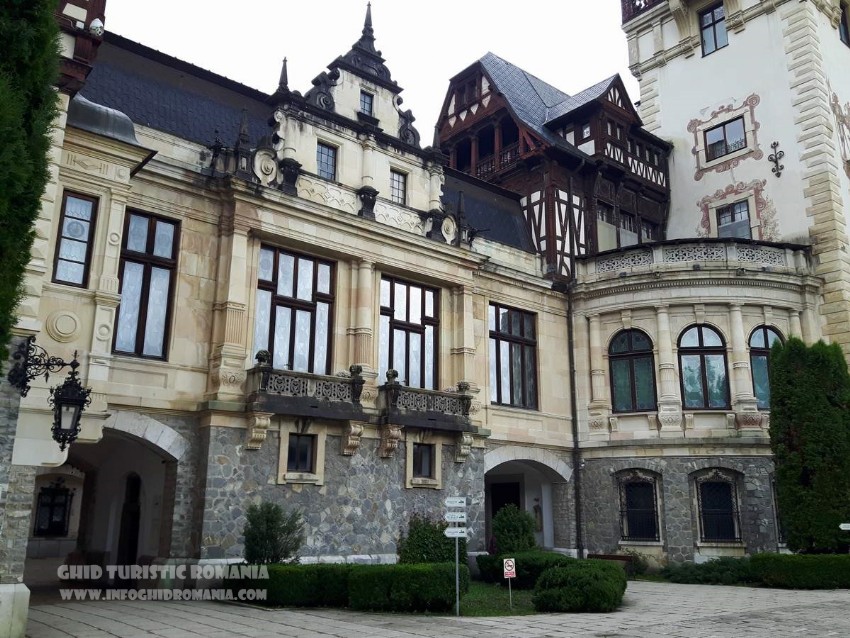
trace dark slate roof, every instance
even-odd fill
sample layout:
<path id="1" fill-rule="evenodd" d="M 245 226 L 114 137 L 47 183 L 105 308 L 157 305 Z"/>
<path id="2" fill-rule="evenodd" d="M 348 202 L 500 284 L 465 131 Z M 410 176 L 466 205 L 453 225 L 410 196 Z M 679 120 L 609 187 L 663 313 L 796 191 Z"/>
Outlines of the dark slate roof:
<path id="1" fill-rule="evenodd" d="M 442 199 L 447 212 L 457 214 L 458 196 L 461 191 L 464 195 L 464 211 L 467 223 L 478 232 L 478 237 L 508 245 L 527 252 L 536 252 L 521 210 L 520 195 L 495 186 L 455 170 L 446 168 Z"/>
<path id="2" fill-rule="evenodd" d="M 620 77 L 616 74 L 586 89 L 575 95 L 569 97 L 549 111 L 547 121 L 551 121 L 572 112 L 605 95 L 613 82 Z"/>
<path id="3" fill-rule="evenodd" d="M 213 143 L 218 129 L 220 138 L 227 145 L 233 144 L 238 136 L 243 109 L 247 110 L 249 135 L 253 144 L 271 132 L 267 122 L 272 110 L 265 102 L 268 96 L 261 92 L 121 37 L 107 32 L 106 40 L 101 46 L 93 69 L 80 93 L 90 101 L 123 112 L 136 124 L 153 128 L 204 145 Z"/>

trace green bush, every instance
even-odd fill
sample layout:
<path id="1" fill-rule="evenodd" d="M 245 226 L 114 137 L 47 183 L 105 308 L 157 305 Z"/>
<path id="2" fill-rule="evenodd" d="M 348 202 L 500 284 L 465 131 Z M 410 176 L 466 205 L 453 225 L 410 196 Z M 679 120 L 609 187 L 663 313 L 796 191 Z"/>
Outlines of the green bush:
<path id="1" fill-rule="evenodd" d="M 246 511 L 246 523 L 243 530 L 244 538 L 244 557 L 247 563 L 255 565 L 281 563 L 289 560 L 296 555 L 304 540 L 304 526 L 302 512 L 295 510 L 287 513 L 277 504 L 266 502 L 259 504 L 250 504 Z"/>
<path id="2" fill-rule="evenodd" d="M 276 607 L 346 607 L 348 603 L 348 577 L 352 566 L 347 564 L 312 564 L 308 565 L 286 564 L 268 565 L 269 578 L 246 580 L 235 579 L 226 581 L 224 586 L 232 590 L 245 589 L 266 589 L 268 598 L 260 604 Z"/>
<path id="3" fill-rule="evenodd" d="M 538 612 L 611 612 L 620 606 L 627 584 L 625 572 L 619 565 L 601 560 L 575 560 L 562 566 L 551 568 L 542 573 L 538 580 L 532 600 L 533 605 Z"/>
<path id="4" fill-rule="evenodd" d="M 513 504 L 508 504 L 501 508 L 493 518 L 492 523 L 493 535 L 495 539 L 496 549 L 495 553 L 507 556 L 532 549 L 536 547 L 535 532 L 535 520 L 531 514 L 518 508 Z"/>
<path id="5" fill-rule="evenodd" d="M 798 555 L 762 553 L 753 556 L 750 560 L 753 573 L 764 585 L 770 587 L 796 589 L 819 589 L 850 588 L 850 555 Z"/>
<path id="6" fill-rule="evenodd" d="M 661 572 L 662 577 L 674 583 L 703 584 L 714 584 L 731 585 L 757 582 L 758 578 L 753 571 L 749 558 L 720 557 L 701 564 L 690 563 L 672 564 L 664 568 Z"/>
<path id="7" fill-rule="evenodd" d="M 489 555 L 478 555 L 476 559 L 481 577 L 484 582 L 498 582 L 503 586 L 507 586 L 507 579 L 504 579 L 503 558 L 514 558 L 517 576 L 512 580 L 511 587 L 518 589 L 533 589 L 540 575 L 549 568 L 567 564 L 576 560 L 560 553 L 541 550 L 532 550 L 513 554 L 505 554 L 497 556 Z"/>
<path id="8" fill-rule="evenodd" d="M 400 537 L 397 545 L 398 563 L 405 564 L 455 562 L 455 539 L 446 538 L 444 531 L 449 525 L 444 521 L 431 519 L 414 514 L 409 520 L 407 533 Z M 459 559 L 461 564 L 465 565 L 467 560 L 467 546 L 466 539 L 459 539 Z"/>
<path id="9" fill-rule="evenodd" d="M 456 600 L 455 583 L 455 565 L 451 563 L 430 563 L 428 564 L 417 564 L 358 566 L 353 567 L 349 576 L 349 604 L 352 609 L 360 610 L 405 612 L 424 611 L 436 612 L 449 611 L 453 608 Z M 460 566 L 461 594 L 469 590 L 469 572 L 467 566 Z"/>

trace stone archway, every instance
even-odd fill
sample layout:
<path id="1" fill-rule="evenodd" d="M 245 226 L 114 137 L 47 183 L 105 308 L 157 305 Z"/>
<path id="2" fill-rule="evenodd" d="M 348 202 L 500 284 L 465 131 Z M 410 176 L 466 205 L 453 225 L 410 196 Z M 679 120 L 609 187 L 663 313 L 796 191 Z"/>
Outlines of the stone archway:
<path id="1" fill-rule="evenodd" d="M 102 427 L 126 433 L 143 440 L 154 446 L 163 453 L 169 456 L 175 461 L 179 461 L 189 448 L 189 442 L 174 429 L 150 417 L 138 413 L 122 411 L 116 411 L 107 419 L 103 422 Z"/>

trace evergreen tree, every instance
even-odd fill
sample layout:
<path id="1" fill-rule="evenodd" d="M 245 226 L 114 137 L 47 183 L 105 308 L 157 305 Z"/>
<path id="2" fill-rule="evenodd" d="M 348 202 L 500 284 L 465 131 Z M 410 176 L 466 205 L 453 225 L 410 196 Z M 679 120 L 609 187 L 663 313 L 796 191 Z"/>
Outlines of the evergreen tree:
<path id="1" fill-rule="evenodd" d="M 0 4 L 0 274 L 0 360 L 5 360 L 6 348 L 15 319 L 15 309 L 21 297 L 23 275 L 29 259 L 33 235 L 33 225 L 40 207 L 40 199 L 48 179 L 48 153 L 50 146 L 50 130 L 56 111 L 56 93 L 53 87 L 58 71 L 58 28 L 54 16 L 57 0 L 3 0 Z"/>
<path id="2" fill-rule="evenodd" d="M 801 340 L 791 338 L 786 344 L 776 343 L 771 353 L 771 401 L 770 438 L 776 466 L 776 486 L 779 511 L 787 545 L 792 550 L 808 553 L 844 552 L 847 548 L 847 533 L 839 531 L 839 524 L 850 521 L 850 377 L 842 351 L 837 344 L 826 345 L 822 341 L 808 348 Z"/>

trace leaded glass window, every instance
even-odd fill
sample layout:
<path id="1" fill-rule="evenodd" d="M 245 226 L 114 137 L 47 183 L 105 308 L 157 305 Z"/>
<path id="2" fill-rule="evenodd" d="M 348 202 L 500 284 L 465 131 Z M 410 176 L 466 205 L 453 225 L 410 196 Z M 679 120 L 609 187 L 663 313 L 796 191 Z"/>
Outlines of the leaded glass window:
<path id="1" fill-rule="evenodd" d="M 625 330 L 616 334 L 609 345 L 609 361 L 611 381 L 613 410 L 619 412 L 652 411 L 656 410 L 656 394 L 652 343 L 646 334 L 638 330 Z"/>
<path id="2" fill-rule="evenodd" d="M 751 369 L 754 393 L 758 403 L 758 408 L 766 410 L 770 408 L 770 393 L 769 362 L 770 352 L 774 343 L 783 341 L 781 335 L 774 329 L 768 326 L 760 326 L 752 332 L 749 341 Z"/>
<path id="3" fill-rule="evenodd" d="M 260 249 L 254 335 L 254 352 L 267 349 L 272 355 L 273 368 L 321 374 L 329 374 L 331 359 L 332 316 L 333 296 L 333 263 L 289 251 L 264 246 Z"/>
<path id="4" fill-rule="evenodd" d="M 537 405 L 536 355 L 537 345 L 535 319 L 534 314 L 492 303 L 489 307 L 489 360 L 491 399 L 493 403 L 536 409 Z"/>
<path id="5" fill-rule="evenodd" d="M 54 282 L 83 287 L 87 287 L 91 250 L 96 220 L 97 200 L 88 196 L 65 192 L 63 196 L 62 209 L 59 225 L 53 277 Z"/>
<path id="6" fill-rule="evenodd" d="M 166 346 L 176 268 L 177 239 L 179 228 L 177 222 L 131 210 L 126 216 L 120 269 L 120 285 L 121 301 L 118 311 L 113 350 L 119 353 L 153 358 L 166 359 Z"/>
<path id="7" fill-rule="evenodd" d="M 706 325 L 695 325 L 685 330 L 679 338 L 679 364 L 684 409 L 721 409 L 730 407 L 726 360 L 726 349 L 721 335 L 713 328 Z"/>
<path id="8" fill-rule="evenodd" d="M 383 381 L 388 370 L 393 369 L 398 372 L 398 381 L 404 385 L 434 390 L 437 382 L 437 365 L 439 314 L 438 300 L 439 292 L 435 289 L 385 276 L 381 280 L 380 297 L 379 358 L 379 379 Z"/>

